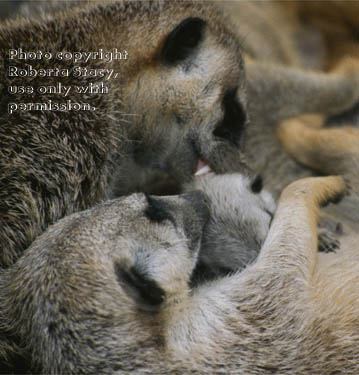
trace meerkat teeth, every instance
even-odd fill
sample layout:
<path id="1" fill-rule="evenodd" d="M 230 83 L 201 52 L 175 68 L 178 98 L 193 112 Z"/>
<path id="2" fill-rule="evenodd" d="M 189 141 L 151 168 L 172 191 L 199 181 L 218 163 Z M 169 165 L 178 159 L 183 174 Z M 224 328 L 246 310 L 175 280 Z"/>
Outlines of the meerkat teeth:
<path id="1" fill-rule="evenodd" d="M 197 164 L 196 173 L 195 171 L 195 176 L 199 176 L 213 172 L 207 163 L 200 159 L 199 159 Z"/>
<path id="2" fill-rule="evenodd" d="M 211 168 L 207 165 L 204 166 L 198 170 L 196 171 L 195 176 L 201 176 L 208 173 L 212 172 Z"/>

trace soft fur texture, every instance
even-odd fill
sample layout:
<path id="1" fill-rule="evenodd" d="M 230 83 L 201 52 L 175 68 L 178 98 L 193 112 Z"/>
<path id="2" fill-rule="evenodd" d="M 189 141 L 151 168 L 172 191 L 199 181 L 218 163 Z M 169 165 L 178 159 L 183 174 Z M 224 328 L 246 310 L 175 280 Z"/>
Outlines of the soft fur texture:
<path id="1" fill-rule="evenodd" d="M 289 39 L 293 32 L 278 34 L 276 18 L 285 19 L 276 3 L 238 2 L 231 14 L 238 17 L 239 29 L 211 3 L 172 1 L 124 1 L 54 2 L 50 4 L 35 3 L 36 20 L 17 18 L 0 25 L 0 47 L 4 62 L 1 70 L 0 197 L 1 204 L 0 263 L 3 268 L 13 264 L 25 248 L 52 223 L 71 213 L 88 208 L 103 200 L 136 191 L 146 191 L 158 194 L 178 192 L 184 182 L 191 180 L 200 160 L 207 164 L 217 173 L 238 172 L 249 174 L 248 165 L 263 174 L 265 184 L 276 198 L 285 186 L 296 178 L 313 174 L 290 159 L 278 143 L 273 126 L 285 118 L 311 112 L 335 114 L 348 109 L 359 99 L 359 68 L 351 61 L 343 63 L 338 69 L 328 74 L 304 70 L 295 54 L 301 52 Z M 7 68 L 11 61 L 6 58 L 9 48 L 31 49 L 84 51 L 109 50 L 115 46 L 128 50 L 129 59 L 106 64 L 102 61 L 87 63 L 87 68 L 113 68 L 120 76 L 108 81 L 109 93 L 105 95 L 70 95 L 66 99 L 88 102 L 97 109 L 93 112 L 17 112 L 11 115 L 6 113 L 9 102 L 45 102 L 50 96 L 9 95 L 7 85 L 28 85 L 29 79 L 9 78 Z M 61 78 L 62 85 L 85 85 L 89 79 Z M 36 85 L 56 84 L 59 78 L 36 78 Z M 31 61 L 33 67 L 52 68 L 53 62 Z M 240 51 L 241 46 L 248 63 L 245 75 Z M 56 62 L 57 67 L 73 68 L 73 64 Z M 192 45 L 186 45 L 193 30 L 196 36 Z M 249 117 L 252 121 L 244 140 L 243 136 Z M 28 61 L 16 61 L 17 67 L 24 67 Z M 246 159 L 242 154 L 244 142 L 246 146 Z M 96 78 L 91 83 L 99 83 L 103 78 Z M 41 16 L 41 9 L 51 8 Z M 52 8 L 64 10 L 54 14 Z M 252 40 L 248 35 L 257 35 Z"/>
<path id="2" fill-rule="evenodd" d="M 329 210 L 331 220 L 345 222 L 340 252 L 320 259 L 315 267 L 317 243 L 316 228 L 317 204 L 343 191 L 342 179 L 333 177 L 298 181 L 283 191 L 276 215 L 257 261 L 243 271 L 198 287 L 191 291 L 188 286 L 199 247 L 198 235 L 207 215 L 200 196 L 186 201 L 183 197 L 150 199 L 136 195 L 65 218 L 40 237 L 13 267 L 1 272 L 0 283 L 1 344 L 0 354 L 11 362 L 13 353 L 31 356 L 34 369 L 52 373 L 162 373 L 305 374 L 358 373 L 357 246 L 357 195 L 346 196 L 336 210 Z M 21 98 L 7 94 L 6 58 L 1 70 L 0 185 L 1 217 L 0 242 L 3 267 L 13 264 L 31 242 L 57 220 L 108 198 L 137 190 L 164 192 L 192 179 L 198 161 L 205 161 L 216 173 L 238 171 L 248 174 L 246 162 L 237 146 L 246 143 L 247 162 L 264 175 L 265 184 L 276 198 L 291 180 L 314 173 L 290 159 L 279 143 L 273 127 L 280 121 L 309 112 L 333 115 L 351 108 L 359 98 L 359 76 L 356 61 L 346 60 L 330 73 L 303 70 L 286 43 L 277 43 L 273 29 L 262 29 L 252 49 L 250 39 L 241 39 L 248 65 L 245 78 L 236 28 L 214 7 L 206 3 L 120 1 L 115 4 L 90 5 L 33 21 L 19 19 L 3 24 L 0 29 L 0 45 L 2 56 L 12 47 L 47 49 L 93 50 L 120 45 L 130 51 L 131 64 L 112 64 L 120 73 L 120 80 L 109 82 L 111 95 L 87 98 L 99 110 L 94 113 L 18 113 L 12 116 L 6 114 L 7 103 Z M 297 129 L 324 153 L 326 144 L 337 144 L 337 156 L 343 153 L 344 142 L 326 132 L 307 132 L 295 118 L 279 136 L 288 151 L 300 161 L 320 170 L 322 166 L 307 157 Z M 171 65 L 178 51 L 166 42 L 178 26 L 193 18 L 195 30 L 204 19 L 204 32 L 185 58 Z M 352 193 L 357 188 L 351 167 L 342 173 Z M 242 135 L 249 117 L 253 121 L 244 140 Z M 252 19 L 243 7 L 239 15 L 248 21 Z M 268 226 L 268 216 L 261 213 L 258 217 Z M 267 52 L 273 47 L 277 51 L 271 59 Z M 48 84 L 57 80 L 49 79 L 38 83 Z M 249 26 L 258 30 L 258 21 Z"/>
<path id="3" fill-rule="evenodd" d="M 51 227 L 46 233 L 39 237 L 12 268 L 0 273 L 0 315 L 2 337 L 18 342 L 18 347 L 2 340 L 1 352 L 11 362 L 13 352 L 31 357 L 34 371 L 46 373 L 134 373 L 217 374 L 306 374 L 357 374 L 359 370 L 358 301 L 359 271 L 358 234 L 342 236 L 340 253 L 317 256 L 317 223 L 320 204 L 335 201 L 345 193 L 345 183 L 341 177 L 317 177 L 298 180 L 283 190 L 268 233 L 270 215 L 266 210 L 274 205 L 265 192 L 253 191 L 253 182 L 240 175 L 218 176 L 208 175 L 199 184 L 207 194 L 198 192 L 172 197 L 153 197 L 140 194 L 108 202 L 91 210 L 69 216 Z M 222 230 L 223 248 L 218 242 L 214 260 L 224 251 L 222 258 L 230 268 L 238 261 L 232 242 L 237 240 L 239 253 L 245 251 L 243 239 L 250 245 L 249 232 L 233 236 L 234 230 L 243 231 L 249 221 L 254 240 L 265 238 L 256 261 L 242 271 L 198 285 L 191 290 L 189 286 L 198 258 L 212 251 L 212 230 Z M 353 139 L 359 139 L 359 132 L 340 128 L 332 142 L 322 142 L 318 155 L 331 151 L 334 156 L 343 154 L 342 143 L 349 133 Z M 287 137 L 293 131 L 293 143 L 298 142 L 295 148 L 300 156 L 301 140 L 295 137 L 297 128 L 308 126 L 297 119 L 288 129 Z M 347 149 L 347 176 L 357 162 L 357 148 Z M 223 210 L 223 184 L 228 198 L 228 208 Z M 252 201 L 250 208 L 238 214 L 235 203 L 243 208 Z M 332 133 L 324 130 L 319 134 L 325 138 Z M 333 172 L 343 171 L 341 162 Z M 221 221 L 227 224 L 220 227 L 212 224 Z M 317 133 L 312 140 L 310 132 L 308 142 L 318 139 Z"/>
<path id="4" fill-rule="evenodd" d="M 317 266 L 317 217 L 320 205 L 344 192 L 344 182 L 338 177 L 300 179 L 285 189 L 281 196 L 274 219 L 256 262 L 241 272 L 203 284 L 192 290 L 188 286 L 200 246 L 200 233 L 208 218 L 207 199 L 199 193 L 168 198 L 152 198 L 139 194 L 106 203 L 91 210 L 72 215 L 60 221 L 39 237 L 11 269 L 3 271 L 0 278 L 0 298 L 2 333 L 21 338 L 22 349 L 30 351 L 36 371 L 55 374 L 126 374 L 130 373 L 183 374 L 266 374 L 273 372 L 280 374 L 357 374 L 359 370 L 358 321 L 359 307 L 356 296 L 359 283 L 358 252 L 354 258 L 349 249 L 358 238 L 342 245 L 341 261 L 320 260 Z M 260 214 L 264 226 L 268 226 L 268 217 Z"/>
<path id="5" fill-rule="evenodd" d="M 103 200 L 136 191 L 166 192 L 170 189 L 179 190 L 182 183 L 191 179 L 201 158 L 219 173 L 246 169 L 239 146 L 247 122 L 244 73 L 238 38 L 232 32 L 228 22 L 214 6 L 197 2 L 163 1 L 125 1 L 83 3 L 81 8 L 70 8 L 53 16 L 48 14 L 40 21 L 21 19 L 10 20 L 0 26 L 0 50 L 4 60 L 0 72 L 1 107 L 0 126 L 0 199 L 1 203 L 0 232 L 0 266 L 10 266 L 27 246 L 52 223 L 71 213 L 88 208 Z M 8 48 L 49 51 L 97 51 L 100 47 L 105 51 L 115 48 L 128 51 L 128 60 L 115 60 L 110 63 L 100 60 L 90 60 L 85 67 L 114 69 L 119 76 L 106 81 L 110 93 L 78 95 L 74 90 L 65 98 L 54 95 L 12 95 L 8 93 L 8 85 L 29 85 L 32 81 L 28 78 L 8 76 L 8 65 L 25 68 L 29 60 L 9 60 Z M 38 111 L 7 113 L 9 102 L 45 102 L 49 99 L 56 101 L 89 102 L 96 111 Z M 62 85 L 71 86 L 101 83 L 103 78 L 70 77 L 36 77 L 36 85 L 55 85 L 60 81 Z M 32 68 L 74 68 L 74 63 L 54 60 L 31 60 Z M 197 33 L 194 40 L 187 39 L 192 32 Z"/>
<path id="6" fill-rule="evenodd" d="M 286 135 L 286 119 L 309 114 L 318 114 L 325 120 L 320 123 L 324 127 L 335 127 L 344 125 L 358 127 L 359 77 L 358 41 L 359 25 L 354 19 L 359 5 L 349 1 L 328 0 L 324 2 L 306 1 L 294 1 L 290 2 L 276 1 L 257 2 L 249 1 L 231 1 L 222 3 L 229 11 L 241 35 L 246 35 L 242 47 L 246 57 L 247 93 L 251 123 L 246 134 L 245 145 L 245 153 L 249 165 L 263 176 L 264 185 L 273 195 L 276 200 L 284 188 L 298 178 L 318 175 L 318 169 L 313 165 L 303 165 L 300 159 L 293 159 L 280 142 Z M 334 234 L 339 241 L 340 239 L 332 228 L 343 227 L 346 233 L 355 233 L 359 232 L 358 199 L 358 183 L 354 173 L 350 173 L 345 178 L 350 188 L 346 196 L 339 205 L 328 207 L 321 212 L 322 238 Z M 313 137 L 311 153 L 316 153 L 318 144 Z M 351 80 L 354 86 L 344 84 L 342 78 Z M 333 164 L 333 158 L 328 158 L 326 164 Z M 341 160 L 348 160 L 344 154 Z M 319 168 L 319 174 L 325 172 Z M 277 125 L 283 122 L 278 130 Z"/>
<path id="7" fill-rule="evenodd" d="M 205 225 L 199 258 L 192 282 L 196 284 L 203 281 L 243 270 L 247 265 L 253 263 L 257 257 L 265 239 L 275 211 L 275 203 L 270 193 L 261 188 L 259 178 L 252 178 L 239 174 L 215 175 L 211 173 L 198 179 L 193 183 L 187 186 L 187 190 L 200 190 L 207 194 L 210 213 L 210 221 Z"/>

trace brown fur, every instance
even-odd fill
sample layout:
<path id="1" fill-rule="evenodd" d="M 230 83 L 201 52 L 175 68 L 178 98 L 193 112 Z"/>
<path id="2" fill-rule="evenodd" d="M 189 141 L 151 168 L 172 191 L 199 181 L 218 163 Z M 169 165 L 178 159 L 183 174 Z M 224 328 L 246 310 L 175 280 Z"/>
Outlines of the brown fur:
<path id="1" fill-rule="evenodd" d="M 334 17 L 332 24 L 332 32 L 317 25 L 314 15 L 319 13 L 319 7 L 326 8 L 322 15 L 324 20 L 330 20 L 330 15 L 339 14 L 337 7 L 343 7 L 346 13 L 354 12 L 356 5 L 351 2 L 339 2 L 334 5 L 332 1 L 316 2 L 299 2 L 298 9 L 290 2 L 260 2 L 235 1 L 229 3 L 231 13 L 236 20 L 240 33 L 242 23 L 249 28 L 244 49 L 248 56 L 246 60 L 249 112 L 252 122 L 247 132 L 245 153 L 250 166 L 263 175 L 265 187 L 278 197 L 285 186 L 298 178 L 312 176 L 317 173 L 295 161 L 282 147 L 277 136 L 281 137 L 280 131 L 285 134 L 285 123 L 276 131 L 276 125 L 289 118 L 315 113 L 331 121 L 331 127 L 336 125 L 331 119 L 334 114 L 337 120 L 340 113 L 352 112 L 352 118 L 345 122 L 349 126 L 358 126 L 358 113 L 359 61 L 350 49 L 344 47 L 344 39 L 358 48 L 355 39 L 359 29 L 353 20 L 344 23 L 339 16 Z M 352 172 L 349 180 L 345 177 L 351 188 L 350 194 L 336 207 L 323 210 L 323 220 L 329 228 L 334 228 L 338 225 L 355 232 L 359 230 L 357 216 L 358 194 L 357 183 Z M 257 17 L 246 19 L 246 7 L 253 7 L 257 9 Z M 334 36 L 336 27 L 342 28 L 346 37 L 337 40 Z M 338 50 L 343 47 L 334 59 L 329 54 L 333 48 L 329 41 L 336 45 Z M 351 84 L 342 84 L 340 77 L 346 76 L 355 85 L 350 89 Z M 252 28 L 254 33 L 253 42 L 257 41 L 255 50 L 251 49 Z M 313 149 L 309 152 L 314 155 L 317 150 Z M 308 21 L 302 20 L 306 14 Z M 267 47 L 262 50 L 263 45 Z"/>
<path id="2" fill-rule="evenodd" d="M 201 196 L 154 198 L 164 218 L 170 213 L 171 220 L 154 221 L 144 214 L 149 211 L 145 196 L 139 194 L 106 203 L 91 210 L 69 216 L 53 226 L 32 245 L 12 268 L 1 273 L 0 310 L 7 334 L 23 336 L 22 344 L 32 353 L 35 367 L 43 373 L 83 373 L 124 374 L 128 373 L 185 374 L 266 374 L 273 372 L 280 374 L 357 374 L 359 369 L 359 351 L 357 330 L 359 307 L 355 297 L 358 286 L 358 262 L 354 262 L 349 248 L 343 245 L 341 261 L 317 257 L 317 225 L 319 205 L 343 193 L 345 185 L 341 178 L 333 176 L 298 180 L 283 190 L 272 224 L 257 261 L 243 271 L 199 286 L 191 292 L 187 284 L 194 266 L 200 238 L 198 233 L 205 222 L 204 207 Z M 133 269 L 141 270 L 141 277 L 124 277 Z M 164 297 L 153 305 L 151 301 L 156 290 Z M 140 299 L 136 291 L 142 291 Z"/>
<path id="3" fill-rule="evenodd" d="M 105 64 L 101 61 L 87 66 L 113 68 L 119 73 L 119 78 L 108 82 L 110 94 L 87 97 L 71 94 L 69 98 L 75 102 L 85 100 L 98 109 L 94 112 L 30 112 L 6 114 L 8 102 L 46 101 L 49 97 L 42 94 L 31 98 L 7 94 L 6 85 L 28 83 L 26 79 L 8 79 L 6 67 L 2 71 L 2 130 L 0 198 L 2 203 L 0 239 L 2 266 L 10 266 L 28 245 L 52 223 L 69 214 L 89 207 L 105 199 L 135 191 L 161 193 L 178 192 L 183 182 L 191 181 L 199 159 L 204 160 L 217 173 L 247 170 L 247 161 L 256 170 L 262 172 L 271 191 L 277 196 L 285 185 L 297 177 L 308 175 L 281 150 L 271 125 L 288 117 L 314 112 L 336 114 L 351 107 L 358 98 L 359 77 L 354 62 L 342 63 L 343 68 L 327 74 L 299 69 L 301 58 L 294 40 L 290 38 L 290 24 L 280 22 L 286 18 L 283 8 L 274 3 L 239 2 L 239 25 L 239 38 L 235 26 L 210 4 L 174 2 L 123 2 L 100 4 L 96 0 L 52 15 L 47 13 L 38 20 L 13 19 L 3 24 L 0 30 L 0 46 L 4 57 L 10 47 L 28 49 L 30 40 L 33 48 L 54 51 L 61 49 L 93 51 L 99 48 L 110 49 L 115 45 L 129 51 L 129 60 Z M 192 70 L 180 63 L 169 70 L 161 61 L 161 52 L 168 36 L 178 24 L 188 17 L 199 17 L 207 22 L 205 36 L 199 47 L 198 62 Z M 246 161 L 242 154 L 243 132 L 249 117 L 253 121 L 246 138 Z M 87 84 L 88 79 L 61 78 L 63 85 Z M 246 81 L 239 47 L 252 60 L 248 63 Z M 59 78 L 36 79 L 37 84 L 55 84 Z M 32 61 L 34 67 L 53 67 L 51 63 Z M 215 131 L 220 128 L 228 135 L 217 137 Z M 36 2 L 37 11 L 46 5 Z M 280 32 L 276 31 L 279 22 L 284 29 Z M 183 80 L 183 68 L 189 75 Z M 230 105 L 224 105 L 229 94 Z"/>
<path id="4" fill-rule="evenodd" d="M 88 208 L 106 199 L 136 191 L 167 192 L 167 181 L 172 190 L 178 191 L 182 183 L 192 178 L 199 159 L 203 159 L 218 173 L 245 169 L 243 156 L 237 146 L 247 121 L 243 73 L 238 39 L 230 30 L 228 20 L 213 6 L 197 2 L 137 2 L 87 2 L 80 8 L 74 7 L 53 15 L 47 14 L 39 21 L 22 18 L 10 20 L 0 26 L 0 49 L 4 64 L 1 69 L 0 164 L 0 266 L 6 267 L 14 263 L 26 247 L 52 223 L 71 213 Z M 49 99 L 60 102 L 66 101 L 57 95 L 10 95 L 7 90 L 8 85 L 26 85 L 32 82 L 29 78 L 8 77 L 8 65 L 24 68 L 29 63 L 35 68 L 73 68 L 73 64 L 54 60 L 8 60 L 8 48 L 17 48 L 48 51 L 85 51 L 110 50 L 115 47 L 128 51 L 129 59 L 106 63 L 102 61 L 90 61 L 85 67 L 113 69 L 118 73 L 118 78 L 107 81 L 109 94 L 80 95 L 73 92 L 66 98 L 76 102 L 87 102 L 96 107 L 96 111 L 42 112 L 38 111 L 7 113 L 7 105 L 12 102 L 45 102 Z M 201 40 L 190 48 L 191 57 L 172 64 L 164 60 L 163 51 L 169 36 L 179 24 L 190 17 L 204 20 Z M 83 85 L 101 82 L 102 78 L 45 77 L 34 80 L 35 85 L 55 85 L 59 81 L 65 86 Z M 226 131 L 224 136 L 214 136 L 214 132 L 220 128 Z M 226 114 L 229 110 L 230 118 L 227 131 Z M 236 120 L 244 128 L 232 126 Z M 240 108 L 234 114 L 231 106 Z M 243 93 L 236 96 L 236 87 Z"/>
<path id="5" fill-rule="evenodd" d="M 335 173 L 340 175 L 351 174 L 355 176 L 359 171 L 359 129 L 350 127 L 330 128 L 319 128 L 323 121 L 315 121 L 319 118 L 304 116 L 302 117 L 289 119 L 282 122 L 277 129 L 277 135 L 283 146 L 288 153 L 299 162 L 310 168 L 315 169 L 326 174 L 331 174 Z"/>
<path id="6" fill-rule="evenodd" d="M 107 256 L 103 257 L 102 249 L 126 251 L 127 242 L 118 241 L 118 215 L 126 209 L 120 204 L 106 220 L 96 220 L 99 209 L 67 218 L 41 237 L 12 268 L 2 274 L 1 303 L 2 323 L 7 337 L 21 337 L 20 347 L 30 351 L 43 372 L 127 373 L 131 371 L 159 373 L 268 373 L 289 374 L 358 373 L 356 283 L 356 267 L 353 263 L 355 236 L 342 239 L 343 258 L 330 256 L 330 261 L 319 260 L 317 273 L 315 264 L 317 244 L 316 229 L 317 203 L 342 191 L 344 185 L 339 177 L 300 180 L 284 190 L 274 222 L 257 262 L 240 275 L 234 275 L 199 289 L 191 296 L 185 281 L 191 270 L 182 268 L 182 264 L 168 267 L 169 261 L 178 259 L 167 254 L 157 266 L 155 275 L 171 297 L 159 314 L 140 310 L 113 276 L 113 265 Z M 185 127 L 187 135 L 196 129 L 199 122 L 203 131 L 198 137 L 200 155 L 217 173 L 244 169 L 242 153 L 222 142 L 212 144 L 209 139 L 222 104 L 223 95 L 233 84 L 238 85 L 238 100 L 245 109 L 244 76 L 241 68 L 238 41 L 218 12 L 199 4 L 188 6 L 179 16 L 176 6 L 166 3 L 159 9 L 149 3 L 143 8 L 132 4 L 120 21 L 131 31 L 140 30 L 141 40 L 145 35 L 147 46 L 140 44 L 133 57 L 135 63 L 127 67 L 128 83 L 111 89 L 113 97 L 108 101 L 101 97 L 93 98 L 101 110 L 99 117 L 79 119 L 80 128 L 68 137 L 63 137 L 76 121 L 76 116 L 68 124 L 66 114 L 57 119 L 53 115 L 35 116 L 36 132 L 29 128 L 35 117 L 23 115 L 17 123 L 2 118 L 11 145 L 9 154 L 16 153 L 23 158 L 8 166 L 8 156 L 2 158 L 6 179 L 13 178 L 14 183 L 4 184 L 4 201 L 15 230 L 3 241 L 19 251 L 6 254 L 5 263 L 10 265 L 28 244 L 54 221 L 109 197 L 152 186 L 151 178 L 171 174 L 177 182 L 191 179 L 199 155 L 184 161 L 183 147 L 171 149 L 170 169 L 152 171 L 147 168 L 138 181 L 138 167 L 148 160 L 147 156 L 160 149 L 158 140 L 168 133 L 161 120 L 172 113 L 171 102 L 177 114 L 184 107 L 191 116 Z M 286 184 L 298 177 L 312 174 L 292 161 L 280 147 L 273 128 L 277 121 L 310 112 L 335 114 L 351 107 L 358 99 L 358 69 L 353 61 L 342 64 L 343 68 L 328 74 L 298 69 L 291 51 L 277 53 L 269 64 L 265 38 L 251 49 L 244 44 L 245 51 L 252 59 L 247 68 L 249 112 L 254 125 L 249 128 L 246 145 L 249 162 L 264 174 L 268 186 L 278 195 Z M 107 22 L 118 18 L 117 7 L 74 10 L 41 23 L 22 21 L 10 22 L 1 29 L 1 47 L 7 49 L 11 40 L 37 40 L 41 36 L 42 43 L 63 42 L 66 46 L 83 41 L 87 49 L 109 44 L 122 28 L 114 22 L 108 26 Z M 171 96 L 167 86 L 173 77 L 166 75 L 156 59 L 166 36 L 185 16 L 200 16 L 210 23 L 212 32 L 206 48 L 222 59 L 204 70 L 193 84 L 172 87 L 176 95 Z M 208 73 L 223 89 L 213 109 L 211 121 L 204 121 L 209 112 L 198 106 Z M 36 160 L 34 154 L 18 153 L 14 139 L 25 144 L 28 137 L 33 148 L 47 156 L 35 169 L 29 167 L 28 160 Z M 133 163 L 133 147 L 139 134 L 154 141 L 142 147 L 140 160 Z M 160 91 L 157 96 L 150 95 L 146 82 L 157 77 L 156 73 L 162 74 L 155 87 Z M 169 139 L 178 141 L 182 130 L 171 132 Z M 142 235 L 135 220 L 132 236 Z M 19 220 L 17 210 L 30 219 L 27 223 Z M 84 33 L 75 37 L 71 31 L 75 26 Z M 89 27 L 93 28 L 90 42 L 85 36 Z M 49 124 L 53 125 L 54 138 L 48 136 Z M 172 270 L 181 270 L 174 280 L 170 277 Z M 127 127 L 127 114 L 136 117 Z M 277 43 L 283 51 L 287 49 L 287 42 Z M 63 304 L 71 307 L 70 313 L 60 308 Z M 358 222 L 348 218 L 355 231 Z M 125 105 L 114 106 L 125 96 Z M 120 161 L 120 167 L 115 174 L 113 166 Z M 9 237 L 22 244 L 18 249 Z M 147 33 L 147 27 L 155 28 L 154 34 Z M 60 152 L 65 168 L 56 157 Z M 349 214 L 359 207 L 351 204 Z M 278 40 L 278 35 L 271 40 L 274 46 Z M 212 108 L 210 101 L 205 103 L 205 108 Z M 182 261 L 183 252 L 175 252 Z M 127 47 L 125 34 L 122 46 Z"/>

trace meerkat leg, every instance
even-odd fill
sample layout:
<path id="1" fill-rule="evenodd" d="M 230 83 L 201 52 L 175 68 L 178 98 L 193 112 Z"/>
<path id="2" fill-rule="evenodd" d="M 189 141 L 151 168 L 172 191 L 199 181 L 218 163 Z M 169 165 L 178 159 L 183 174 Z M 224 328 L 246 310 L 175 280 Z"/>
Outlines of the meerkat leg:
<path id="1" fill-rule="evenodd" d="M 332 176 L 327 177 L 314 177 L 297 180 L 284 189 L 279 200 L 277 210 L 267 237 L 264 243 L 257 261 L 256 266 L 274 268 L 281 272 L 300 272 L 303 277 L 303 281 L 307 282 L 310 278 L 314 270 L 318 245 L 317 226 L 319 206 L 343 193 L 345 189 L 345 185 L 342 177 Z"/>
<path id="2" fill-rule="evenodd" d="M 280 123 L 277 128 L 277 135 L 285 150 L 295 159 L 304 165 L 326 174 L 335 174 L 339 175 L 352 174 L 359 170 L 359 129 L 347 127 L 333 128 L 318 128 L 317 123 L 313 126 L 315 122 L 311 122 L 308 116 L 288 119 Z"/>
<path id="3" fill-rule="evenodd" d="M 266 63 L 249 61 L 246 68 L 247 72 L 249 104 L 252 108 L 251 110 L 254 123 L 264 117 L 269 124 L 277 123 L 285 118 L 297 116 L 307 113 L 322 113 L 327 115 L 336 114 L 352 107 L 359 99 L 359 60 L 347 58 L 340 63 L 336 69 L 329 73 L 302 70 L 297 68 L 283 67 Z M 271 98 L 264 101 L 263 98 Z"/>

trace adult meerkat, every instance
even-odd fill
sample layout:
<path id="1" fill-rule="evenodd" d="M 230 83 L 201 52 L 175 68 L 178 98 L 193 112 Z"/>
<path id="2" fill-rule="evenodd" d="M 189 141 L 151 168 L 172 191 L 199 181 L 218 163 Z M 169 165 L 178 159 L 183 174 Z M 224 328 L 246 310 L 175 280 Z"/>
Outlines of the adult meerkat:
<path id="1" fill-rule="evenodd" d="M 204 167 L 219 173 L 247 170 L 240 146 L 248 120 L 248 111 L 256 124 L 247 141 L 251 163 L 263 171 L 263 160 L 268 160 L 261 142 L 269 130 L 256 131 L 261 124 L 308 112 L 337 113 L 350 107 L 359 95 L 358 80 L 352 65 L 348 64 L 341 70 L 326 74 L 296 70 L 283 70 L 279 67 L 266 64 L 250 64 L 247 68 L 249 109 L 247 103 L 245 74 L 242 61 L 240 39 L 229 21 L 212 3 L 172 1 L 125 1 L 89 2 L 81 8 L 74 7 L 54 15 L 48 14 L 39 21 L 18 18 L 2 24 L 0 28 L 1 71 L 0 184 L 1 218 L 0 241 L 1 267 L 12 265 L 25 248 L 52 223 L 69 214 L 90 207 L 103 200 L 138 190 L 160 193 L 175 191 Z M 128 59 L 106 63 L 102 60 L 90 60 L 86 68 L 114 69 L 120 76 L 107 82 L 109 94 L 80 95 L 72 90 L 65 99 L 56 96 L 57 101 L 88 102 L 96 111 L 47 112 L 15 110 L 10 104 L 55 101 L 54 96 L 35 94 L 10 94 L 7 86 L 28 86 L 29 80 L 25 77 L 9 77 L 9 66 L 25 69 L 53 68 L 74 69 L 75 63 L 50 60 L 9 60 L 9 49 L 27 51 L 85 51 L 110 50 L 116 46 L 128 52 Z M 87 86 L 89 78 L 70 77 L 61 77 L 62 86 Z M 51 76 L 33 80 L 34 87 L 56 85 L 60 78 Z M 89 80 L 94 84 L 104 81 L 101 76 Z"/>
<path id="2" fill-rule="evenodd" d="M 166 374 L 210 374 L 332 374 L 336 373 L 357 374 L 359 370 L 359 335 L 357 330 L 359 306 L 356 296 L 359 282 L 358 252 L 352 252 L 347 258 L 343 247 L 340 264 L 328 268 L 332 279 L 316 270 L 317 248 L 317 221 L 319 205 L 344 192 L 344 181 L 339 177 L 318 177 L 298 180 L 283 191 L 271 226 L 256 262 L 243 271 L 203 284 L 192 290 L 188 286 L 200 248 L 201 232 L 209 216 L 203 193 L 193 193 L 187 196 L 149 197 L 139 193 L 103 204 L 90 210 L 68 216 L 54 225 L 34 242 L 13 267 L 0 273 L 0 305 L 2 333 L 14 338 L 20 335 L 19 346 L 30 351 L 36 372 L 62 374 L 96 373 L 109 374 L 147 373 Z M 264 216 L 266 225 L 269 217 Z"/>
<path id="3" fill-rule="evenodd" d="M 11 265 L 28 245 L 53 222 L 73 212 L 88 208 L 105 199 L 135 191 L 157 191 L 156 183 L 160 180 L 172 179 L 177 190 L 182 182 L 190 180 L 205 159 L 217 173 L 245 169 L 238 145 L 247 122 L 244 88 L 245 82 L 239 43 L 222 14 L 214 6 L 197 2 L 165 1 L 120 1 L 116 2 L 93 2 L 80 9 L 74 8 L 39 21 L 23 19 L 10 20 L 0 26 L 1 71 L 0 182 L 1 220 L 0 239 L 0 263 L 2 267 Z M 114 47 L 128 52 L 128 59 L 109 61 L 94 59 L 85 64 L 87 69 L 114 69 L 119 78 L 107 80 L 108 94 L 79 95 L 74 87 L 104 82 L 104 77 L 73 77 L 74 70 L 84 66 L 70 61 L 37 59 L 31 61 L 20 58 L 21 52 L 38 51 L 53 53 L 83 51 L 111 51 Z M 83 111 L 9 111 L 12 103 L 43 102 L 54 101 L 88 102 L 97 110 Z M 40 86 L 55 86 L 59 83 L 72 88 L 68 96 L 39 94 L 10 94 L 8 87 L 33 85 L 34 89 Z M 69 77 L 47 76 L 34 79 L 15 75 L 22 69 L 51 69 L 56 67 L 69 70 Z M 10 48 L 19 52 L 18 59 L 10 59 Z M 10 78 L 10 69 L 17 71 Z"/>

